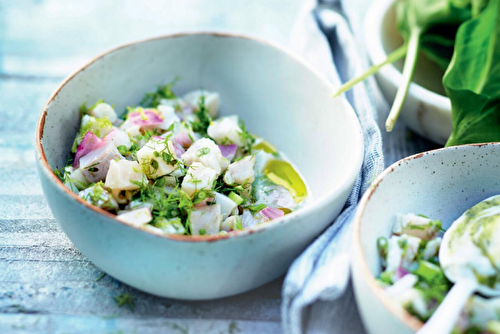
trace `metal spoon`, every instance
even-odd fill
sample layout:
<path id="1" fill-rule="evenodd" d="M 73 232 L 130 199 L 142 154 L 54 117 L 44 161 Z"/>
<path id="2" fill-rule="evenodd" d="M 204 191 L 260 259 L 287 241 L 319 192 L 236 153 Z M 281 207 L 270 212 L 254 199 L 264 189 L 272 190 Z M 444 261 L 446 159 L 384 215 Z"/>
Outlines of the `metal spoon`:
<path id="1" fill-rule="evenodd" d="M 416 333 L 421 334 L 433 334 L 437 333 L 444 334 L 451 332 L 464 306 L 471 295 L 476 292 L 489 297 L 500 296 L 500 194 L 482 201 L 468 210 L 454 222 L 444 235 L 439 254 L 440 263 L 446 277 L 455 284 L 437 310 L 421 329 Z"/>

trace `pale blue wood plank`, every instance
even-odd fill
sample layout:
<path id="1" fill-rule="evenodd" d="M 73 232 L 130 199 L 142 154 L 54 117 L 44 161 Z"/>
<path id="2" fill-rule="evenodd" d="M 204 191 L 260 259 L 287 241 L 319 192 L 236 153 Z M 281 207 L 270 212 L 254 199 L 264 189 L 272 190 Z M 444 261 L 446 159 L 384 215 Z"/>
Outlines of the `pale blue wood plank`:
<path id="1" fill-rule="evenodd" d="M 259 321 L 224 320 L 174 319 L 110 319 L 105 319 L 95 316 L 84 317 L 29 314 L 24 315 L 16 314 L 0 314 L 0 333 L 37 333 L 47 330 L 52 334 L 85 334 L 89 333 L 98 334 L 156 334 L 161 333 L 184 334 L 244 334 L 248 333 L 269 334 L 281 334 L 281 328 L 279 324 Z"/>
<path id="2" fill-rule="evenodd" d="M 9 120 L 0 124 L 0 333 L 119 333 L 132 333 L 132 328 L 136 328 L 138 333 L 152 333 L 173 330 L 173 324 L 187 325 L 188 333 L 227 333 L 232 320 L 237 321 L 243 333 L 278 333 L 280 328 L 281 279 L 245 294 L 220 300 L 200 302 L 185 302 L 152 296 L 129 287 L 108 276 L 96 282 L 102 272 L 77 251 L 58 226 L 46 204 L 36 175 L 33 146 L 35 125 L 44 103 L 58 84 L 59 79 L 43 79 L 0 75 L 0 118 Z M 125 292 L 130 294 L 137 300 L 134 312 L 117 306 L 112 298 Z"/>

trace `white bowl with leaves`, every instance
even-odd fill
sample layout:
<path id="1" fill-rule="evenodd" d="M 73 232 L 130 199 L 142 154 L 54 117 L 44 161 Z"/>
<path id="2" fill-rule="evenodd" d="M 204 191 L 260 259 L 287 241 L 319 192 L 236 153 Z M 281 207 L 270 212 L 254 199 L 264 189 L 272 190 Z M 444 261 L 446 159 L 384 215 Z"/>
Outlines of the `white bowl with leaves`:
<path id="1" fill-rule="evenodd" d="M 394 102 L 386 124 L 387 131 L 391 131 L 399 115 L 410 128 L 421 135 L 440 144 L 453 145 L 500 141 L 500 119 L 497 115 L 500 111 L 498 100 L 500 96 L 500 71 L 498 67 L 500 63 L 500 17 L 497 1 L 439 0 L 376 0 L 367 13 L 364 32 L 367 51 L 374 66 L 359 78 L 353 79 L 342 88 L 340 92 L 347 91 L 352 85 L 375 73 L 387 101 Z"/>

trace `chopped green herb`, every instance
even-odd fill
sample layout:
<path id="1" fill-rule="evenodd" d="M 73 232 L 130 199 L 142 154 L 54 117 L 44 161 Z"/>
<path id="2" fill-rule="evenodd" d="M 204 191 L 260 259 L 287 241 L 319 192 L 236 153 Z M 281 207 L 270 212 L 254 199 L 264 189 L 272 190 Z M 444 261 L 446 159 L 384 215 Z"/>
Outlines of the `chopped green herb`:
<path id="1" fill-rule="evenodd" d="M 228 332 L 228 334 L 233 334 L 240 333 L 241 331 L 241 330 L 238 326 L 238 325 L 235 321 L 231 321 L 229 325 Z"/>
<path id="2" fill-rule="evenodd" d="M 175 77 L 172 82 L 165 85 L 158 86 L 156 91 L 152 93 L 146 93 L 142 100 L 141 99 L 140 105 L 147 108 L 157 108 L 160 103 L 161 99 L 175 99 L 176 97 L 172 90 L 174 86 L 180 79 L 179 77 Z"/>
<path id="3" fill-rule="evenodd" d="M 95 281 L 96 282 L 100 281 L 106 274 L 104 271 Z"/>
<path id="4" fill-rule="evenodd" d="M 197 157 L 201 157 L 205 155 L 209 154 L 210 150 L 211 149 L 207 147 L 203 147 L 197 150 Z"/>
<path id="5" fill-rule="evenodd" d="M 212 118 L 208 110 L 205 105 L 205 96 L 201 95 L 199 101 L 198 105 L 198 109 L 199 110 L 195 111 L 195 115 L 198 117 L 199 121 L 194 121 L 190 123 L 191 127 L 192 127 L 193 131 L 200 133 L 203 137 L 207 136 L 207 130 L 212 121 Z"/>
<path id="6" fill-rule="evenodd" d="M 245 144 L 246 142 L 246 149 L 248 153 L 248 154 L 252 154 L 252 148 L 255 142 L 255 137 L 253 136 L 247 131 L 244 121 L 240 119 L 239 123 L 241 123 L 239 125 L 242 130 L 241 134 L 240 132 L 240 137 Z"/>
<path id="7" fill-rule="evenodd" d="M 243 230 L 242 222 L 241 217 L 237 216 L 233 228 L 235 230 Z"/>
<path id="8" fill-rule="evenodd" d="M 134 309 L 135 303 L 135 298 L 130 295 L 131 294 L 126 293 L 122 293 L 122 294 L 115 297 L 114 298 L 115 303 L 120 307 L 127 306 L 133 313 Z"/>
<path id="9" fill-rule="evenodd" d="M 252 215 L 253 214 L 257 213 L 264 209 L 265 207 L 266 209 L 266 205 L 264 204 L 260 204 L 256 205 L 252 205 L 247 208 L 251 211 Z"/>

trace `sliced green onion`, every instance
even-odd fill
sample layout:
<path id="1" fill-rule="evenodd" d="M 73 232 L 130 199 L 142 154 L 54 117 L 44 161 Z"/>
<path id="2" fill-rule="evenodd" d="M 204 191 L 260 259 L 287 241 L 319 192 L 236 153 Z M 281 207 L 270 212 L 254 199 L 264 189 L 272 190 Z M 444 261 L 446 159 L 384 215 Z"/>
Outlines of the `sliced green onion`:
<path id="1" fill-rule="evenodd" d="M 228 197 L 234 202 L 238 205 L 242 204 L 244 201 L 244 199 L 240 196 L 234 192 L 231 192 Z"/>
<path id="2" fill-rule="evenodd" d="M 377 240 L 377 246 L 378 252 L 380 257 L 385 260 L 387 256 L 388 252 L 388 241 L 386 237 L 379 237 Z"/>
<path id="3" fill-rule="evenodd" d="M 419 266 L 415 271 L 414 273 L 428 282 L 432 282 L 443 275 L 443 273 L 439 266 L 427 261 L 420 261 Z"/>

